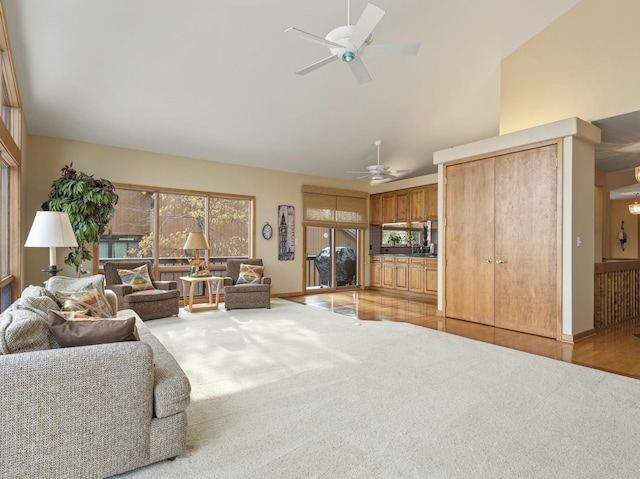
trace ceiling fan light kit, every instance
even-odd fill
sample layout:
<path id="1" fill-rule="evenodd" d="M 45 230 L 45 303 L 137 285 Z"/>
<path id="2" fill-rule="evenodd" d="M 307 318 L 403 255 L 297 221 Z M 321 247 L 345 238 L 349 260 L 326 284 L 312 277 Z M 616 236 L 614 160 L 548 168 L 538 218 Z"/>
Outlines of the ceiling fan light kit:
<path id="1" fill-rule="evenodd" d="M 359 84 L 370 83 L 371 78 L 364 64 L 360 58 L 364 56 L 396 56 L 417 55 L 420 44 L 390 45 L 371 45 L 372 39 L 372 33 L 384 15 L 385 11 L 369 2 L 356 25 L 351 25 L 350 17 L 350 0 L 348 0 L 347 25 L 338 27 L 330 31 L 324 38 L 293 27 L 288 28 L 285 32 L 296 32 L 304 39 L 328 47 L 331 55 L 304 68 L 294 73 L 301 75 L 307 74 L 327 64 L 339 59 L 348 64 L 354 77 Z"/>

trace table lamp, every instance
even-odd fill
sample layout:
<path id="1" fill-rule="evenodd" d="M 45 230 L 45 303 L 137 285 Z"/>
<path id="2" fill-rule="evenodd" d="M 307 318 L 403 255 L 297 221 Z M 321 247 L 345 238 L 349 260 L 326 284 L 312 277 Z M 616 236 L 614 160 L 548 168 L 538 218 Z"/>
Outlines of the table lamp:
<path id="1" fill-rule="evenodd" d="M 50 276 L 54 276 L 63 269 L 56 267 L 56 247 L 77 247 L 78 245 L 67 212 L 42 211 L 38 211 L 36 215 L 24 246 L 27 247 L 49 247 L 49 268 L 41 271 L 47 272 Z"/>
<path id="2" fill-rule="evenodd" d="M 185 250 L 195 250 L 195 262 L 198 263 L 200 262 L 199 251 L 202 250 L 209 250 L 209 245 L 203 233 L 197 233 L 191 232 L 188 236 L 185 244 L 183 248 Z"/>

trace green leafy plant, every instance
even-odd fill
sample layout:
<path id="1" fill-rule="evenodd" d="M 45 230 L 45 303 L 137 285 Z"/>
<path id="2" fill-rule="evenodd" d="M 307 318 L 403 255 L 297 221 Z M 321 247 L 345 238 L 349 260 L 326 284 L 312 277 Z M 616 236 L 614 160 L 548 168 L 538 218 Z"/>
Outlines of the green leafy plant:
<path id="1" fill-rule="evenodd" d="M 401 236 L 394 234 L 390 234 L 388 237 L 388 241 L 391 243 L 400 243 L 402 238 L 401 237 Z"/>
<path id="2" fill-rule="evenodd" d="M 405 241 L 408 243 L 412 243 L 416 240 L 415 239 L 411 234 L 407 234 L 405 237 Z"/>
<path id="3" fill-rule="evenodd" d="M 99 237 L 105 232 L 109 221 L 113 216 L 118 197 L 111 182 L 105 179 L 96 179 L 91 175 L 74 170 L 71 165 L 65 165 L 61 170 L 62 175 L 52 183 L 52 188 L 48 196 L 48 200 L 42 206 L 44 210 L 67 212 L 79 247 L 72 248 L 65 260 L 65 264 L 75 267 L 77 276 L 86 272 L 81 265 L 83 261 L 92 259 L 91 245 L 99 241 Z"/>

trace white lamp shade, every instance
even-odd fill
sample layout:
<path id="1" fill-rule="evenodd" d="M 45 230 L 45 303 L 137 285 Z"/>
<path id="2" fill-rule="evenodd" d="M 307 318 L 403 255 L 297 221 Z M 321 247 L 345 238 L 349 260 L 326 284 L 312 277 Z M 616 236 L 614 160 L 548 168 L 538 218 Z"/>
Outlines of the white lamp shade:
<path id="1" fill-rule="evenodd" d="M 27 247 L 77 247 L 78 245 L 67 213 L 63 212 L 42 211 L 38 211 L 36 215 L 24 246 Z"/>

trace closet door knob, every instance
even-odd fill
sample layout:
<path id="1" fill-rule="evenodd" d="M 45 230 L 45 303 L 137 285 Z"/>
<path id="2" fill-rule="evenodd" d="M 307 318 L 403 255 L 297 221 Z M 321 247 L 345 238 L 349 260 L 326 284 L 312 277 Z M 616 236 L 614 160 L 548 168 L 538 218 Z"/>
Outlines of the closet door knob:
<path id="1" fill-rule="evenodd" d="M 492 260 L 490 259 L 483 259 L 482 262 L 488 263 L 492 263 Z"/>
<path id="2" fill-rule="evenodd" d="M 497 264 L 502 264 L 507 262 L 506 260 L 502 260 L 499 259 L 497 260 L 496 261 Z"/>

